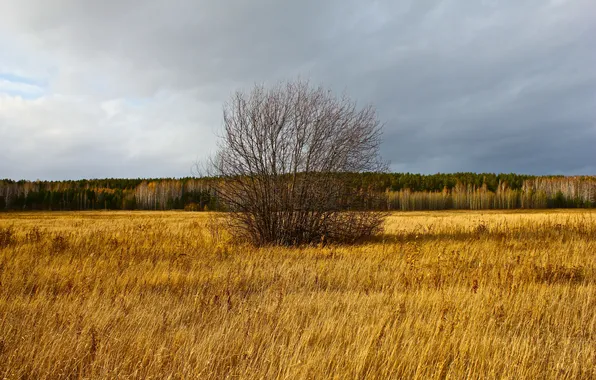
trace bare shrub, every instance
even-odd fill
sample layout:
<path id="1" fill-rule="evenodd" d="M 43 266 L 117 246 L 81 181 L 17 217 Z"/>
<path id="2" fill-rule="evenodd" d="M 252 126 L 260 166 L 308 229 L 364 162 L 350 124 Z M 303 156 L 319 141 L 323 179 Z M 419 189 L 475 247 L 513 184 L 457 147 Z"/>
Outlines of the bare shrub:
<path id="1" fill-rule="evenodd" d="M 9 246 L 14 240 L 14 231 L 12 227 L 8 227 L 4 228 L 0 228 L 0 248 L 3 248 Z"/>
<path id="2" fill-rule="evenodd" d="M 474 229 L 474 231 L 476 235 L 481 235 L 486 234 L 489 230 L 487 224 L 484 222 L 480 222 Z"/>
<path id="3" fill-rule="evenodd" d="M 35 243 L 41 241 L 43 236 L 43 232 L 41 231 L 39 227 L 35 226 L 32 229 L 27 232 L 26 237 L 26 241 L 33 243 Z"/>
<path id="4" fill-rule="evenodd" d="M 535 281 L 548 284 L 565 283 L 572 283 L 570 284 L 580 283 L 585 280 L 584 268 L 579 266 L 570 267 L 559 264 L 555 265 L 549 264 L 545 266 L 541 266 L 534 264 L 532 268 L 535 276 Z"/>
<path id="5" fill-rule="evenodd" d="M 66 235 L 61 233 L 58 233 L 53 236 L 51 243 L 52 243 L 52 250 L 55 252 L 59 252 L 63 251 L 68 248 L 69 242 L 68 244 L 68 239 Z"/>
<path id="6" fill-rule="evenodd" d="M 270 89 L 257 84 L 250 93 L 236 92 L 224 107 L 224 127 L 216 155 L 211 162 L 212 173 L 220 179 L 215 185 L 220 202 L 229 212 L 230 228 L 235 235 L 245 237 L 257 245 L 269 244 L 290 245 L 317 243 L 323 240 L 331 242 L 352 242 L 376 233 L 381 227 L 385 214 L 371 209 L 381 209 L 382 195 L 371 191 L 355 190 L 359 187 L 350 182 L 351 173 L 386 171 L 386 165 L 380 159 L 381 126 L 372 105 L 360 108 L 346 96 L 335 98 L 329 90 L 312 87 L 308 82 L 297 81 L 284 83 Z"/>
<path id="7" fill-rule="evenodd" d="M 200 207 L 197 203 L 193 202 L 190 203 L 184 206 L 184 211 L 200 211 Z"/>

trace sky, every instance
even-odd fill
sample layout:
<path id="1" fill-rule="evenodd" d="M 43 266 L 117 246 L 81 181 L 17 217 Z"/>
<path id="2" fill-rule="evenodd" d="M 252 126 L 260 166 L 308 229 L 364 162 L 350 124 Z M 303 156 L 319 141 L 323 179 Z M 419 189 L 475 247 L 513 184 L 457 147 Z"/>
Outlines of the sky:
<path id="1" fill-rule="evenodd" d="M 222 128 L 222 106 L 235 90 L 249 89 L 256 83 L 272 84 L 301 77 L 349 96 L 361 105 L 374 104 L 384 128 L 381 152 L 392 171 L 425 173 L 473 171 L 536 174 L 596 175 L 596 2 L 592 0 L 403 0 L 399 1 L 315 0 L 288 1 L 274 0 L 0 0 L 0 178 L 50 180 L 119 177 L 183 177 L 193 175 L 192 166 L 215 152 L 218 131 Z"/>

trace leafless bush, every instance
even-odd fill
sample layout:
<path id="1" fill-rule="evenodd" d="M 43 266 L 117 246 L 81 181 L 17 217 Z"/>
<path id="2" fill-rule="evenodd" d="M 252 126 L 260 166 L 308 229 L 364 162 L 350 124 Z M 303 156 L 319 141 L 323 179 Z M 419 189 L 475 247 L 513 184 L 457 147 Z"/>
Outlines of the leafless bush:
<path id="1" fill-rule="evenodd" d="M 34 243 L 41 241 L 43 236 L 43 232 L 41 231 L 39 227 L 35 226 L 32 229 L 27 232 L 26 237 L 26 241 Z"/>
<path id="2" fill-rule="evenodd" d="M 371 211 L 382 204 L 381 194 L 360 189 L 350 183 L 350 173 L 385 171 L 387 166 L 380 160 L 381 127 L 373 107 L 357 108 L 356 103 L 345 96 L 337 98 L 321 87 L 314 88 L 307 82 L 297 81 L 284 83 L 270 89 L 257 84 L 250 93 L 236 92 L 224 107 L 224 128 L 216 156 L 211 161 L 212 174 L 220 178 L 216 186 L 218 198 L 227 209 L 233 234 L 247 238 L 257 245 L 269 244 L 290 245 L 317 243 L 323 241 L 351 242 L 376 233 L 381 227 L 385 213 Z"/>
<path id="3" fill-rule="evenodd" d="M 67 248 L 69 244 L 68 239 L 66 235 L 62 233 L 56 233 L 53 237 L 51 241 L 52 245 L 52 250 L 55 252 L 59 252 L 63 251 Z"/>
<path id="4" fill-rule="evenodd" d="M 0 248 L 3 248 L 9 246 L 14 240 L 14 231 L 12 227 L 8 227 L 4 228 L 0 228 Z"/>
<path id="5" fill-rule="evenodd" d="M 487 225 L 485 222 L 481 222 L 474 228 L 474 232 L 478 235 L 482 235 L 487 233 L 489 230 Z"/>

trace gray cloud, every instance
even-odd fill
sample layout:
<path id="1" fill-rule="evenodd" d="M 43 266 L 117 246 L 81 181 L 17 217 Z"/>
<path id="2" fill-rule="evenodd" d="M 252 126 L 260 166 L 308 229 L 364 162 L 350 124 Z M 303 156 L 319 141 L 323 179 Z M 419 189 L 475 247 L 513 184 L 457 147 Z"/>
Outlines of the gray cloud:
<path id="1" fill-rule="evenodd" d="M 378 1 L 365 3 L 352 0 L 284 2 L 269 0 L 232 0 L 215 2 L 182 0 L 113 1 L 38 0 L 0 1 L 0 49 L 3 55 L 0 61 L 0 177 L 27 178 L 69 178 L 123 176 L 189 176 L 192 163 L 214 150 L 215 132 L 221 125 L 221 105 L 234 89 L 249 87 L 255 82 L 271 82 L 301 76 L 349 94 L 361 103 L 374 103 L 385 126 L 383 153 L 393 170 L 419 172 L 483 171 L 536 173 L 596 174 L 596 45 L 596 3 L 590 0 L 522 1 L 485 0 L 466 4 L 452 0 Z M 45 85 L 35 87 L 4 78 L 2 74 L 17 75 Z M 29 90 L 30 96 L 20 98 L 14 89 Z"/>

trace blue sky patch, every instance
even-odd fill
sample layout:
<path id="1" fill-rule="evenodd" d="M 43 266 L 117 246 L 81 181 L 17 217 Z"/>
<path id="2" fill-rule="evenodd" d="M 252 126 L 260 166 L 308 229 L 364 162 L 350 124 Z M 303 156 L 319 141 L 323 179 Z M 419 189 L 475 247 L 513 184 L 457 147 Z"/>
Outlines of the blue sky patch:
<path id="1" fill-rule="evenodd" d="M 10 96 L 19 96 L 25 99 L 35 99 L 45 95 L 47 88 L 47 84 L 41 81 L 16 75 L 9 73 L 0 73 L 0 94 L 6 94 Z"/>

